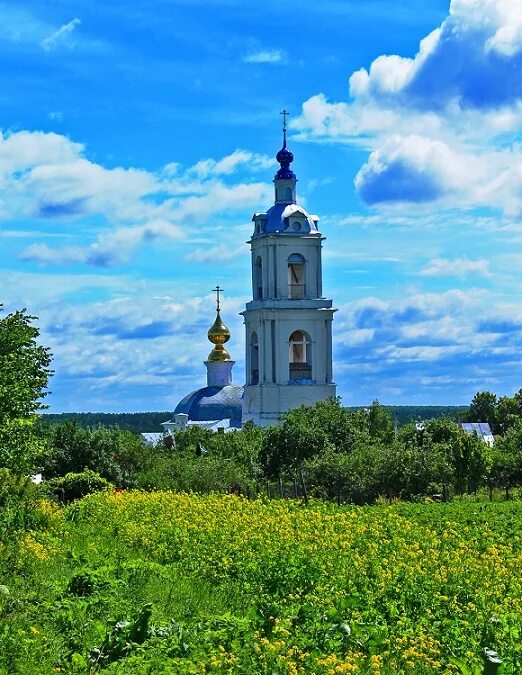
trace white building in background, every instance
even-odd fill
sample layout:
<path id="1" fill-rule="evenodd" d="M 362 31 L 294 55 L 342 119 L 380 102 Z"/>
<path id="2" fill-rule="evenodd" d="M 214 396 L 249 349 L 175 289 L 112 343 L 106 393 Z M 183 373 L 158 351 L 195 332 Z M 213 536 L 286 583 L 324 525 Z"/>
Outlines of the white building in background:
<path id="1" fill-rule="evenodd" d="M 318 217 L 310 214 L 296 203 L 296 177 L 290 167 L 294 156 L 286 147 L 286 123 L 283 127 L 283 147 L 275 157 L 281 166 L 274 177 L 275 203 L 266 213 L 257 213 L 253 215 L 254 231 L 250 241 L 252 264 L 252 298 L 243 313 L 246 335 L 246 379 L 242 409 L 242 423 L 251 420 L 257 425 L 266 426 L 277 423 L 280 414 L 303 404 L 310 404 L 336 396 L 336 391 L 332 371 L 332 323 L 334 311 L 332 301 L 323 297 L 321 251 L 324 238 L 318 230 Z"/>

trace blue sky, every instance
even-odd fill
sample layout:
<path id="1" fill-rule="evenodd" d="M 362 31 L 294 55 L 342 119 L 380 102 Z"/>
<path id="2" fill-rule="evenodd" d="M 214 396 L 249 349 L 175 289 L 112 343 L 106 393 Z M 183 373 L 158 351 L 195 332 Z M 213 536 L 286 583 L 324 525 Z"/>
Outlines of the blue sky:
<path id="1" fill-rule="evenodd" d="M 406 0 L 258 2 L 231 0 L 70 1 L 0 3 L 0 60 L 2 67 L 0 123 L 0 296 L 6 310 L 25 307 L 39 318 L 43 342 L 52 348 L 55 372 L 48 401 L 52 412 L 170 410 L 185 393 L 205 383 L 206 331 L 213 319 L 212 287 L 225 286 L 223 317 L 233 333 L 229 350 L 236 361 L 235 382 L 244 378 L 242 310 L 250 292 L 249 238 L 252 213 L 270 206 L 276 153 L 281 141 L 279 110 L 291 110 L 289 144 L 294 153 L 300 203 L 320 216 L 324 236 L 324 290 L 336 305 L 334 371 L 339 393 L 347 405 L 365 404 L 376 398 L 387 404 L 462 404 L 481 389 L 509 395 L 521 387 L 522 308 L 521 304 L 522 224 L 522 7 L 511 0 Z"/>

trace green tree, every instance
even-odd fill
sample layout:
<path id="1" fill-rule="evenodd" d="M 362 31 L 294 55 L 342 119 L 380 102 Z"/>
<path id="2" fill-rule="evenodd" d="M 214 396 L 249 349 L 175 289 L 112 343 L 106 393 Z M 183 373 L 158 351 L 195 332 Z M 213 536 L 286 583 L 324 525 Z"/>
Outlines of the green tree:
<path id="1" fill-rule="evenodd" d="M 385 494 L 386 490 L 382 483 L 383 448 L 370 442 L 366 442 L 360 444 L 348 457 L 348 463 L 345 483 L 343 487 L 347 500 L 358 504 L 371 503 L 379 496 Z"/>
<path id="2" fill-rule="evenodd" d="M 41 459 L 42 472 L 46 478 L 58 477 L 70 473 L 79 473 L 85 470 L 94 471 L 104 478 L 119 486 L 131 484 L 141 463 L 146 461 L 146 452 L 139 437 L 131 432 L 118 429 L 109 429 L 102 427 L 93 430 L 81 428 L 73 421 L 60 425 L 52 426 L 49 430 L 48 443 L 49 449 Z"/>
<path id="3" fill-rule="evenodd" d="M 459 492 L 465 492 L 469 485 L 473 490 L 479 485 L 486 472 L 485 461 L 485 444 L 476 437 L 465 436 L 456 422 L 448 418 L 438 418 L 419 425 L 411 424 L 401 429 L 399 435 L 399 444 L 407 451 L 409 459 L 405 462 L 406 479 L 403 486 L 403 496 L 443 491 L 453 483 Z"/>
<path id="4" fill-rule="evenodd" d="M 499 486 L 505 488 L 507 492 L 511 486 L 522 485 L 522 420 L 518 419 L 503 437 L 498 438 L 495 444 L 492 462 L 491 473 L 493 482 Z"/>
<path id="5" fill-rule="evenodd" d="M 462 433 L 456 443 L 452 444 L 452 461 L 454 473 L 455 489 L 460 495 L 469 490 L 474 491 L 477 489 L 486 477 L 487 461 L 487 446 L 475 433 L 473 435 Z"/>
<path id="6" fill-rule="evenodd" d="M 522 400 L 521 393 L 520 391 L 513 397 L 504 396 L 499 399 L 496 414 L 496 426 L 495 433 L 504 434 L 515 425 L 518 421 L 522 419 Z"/>
<path id="7" fill-rule="evenodd" d="M 306 477 L 306 483 L 310 494 L 318 498 L 327 499 L 335 499 L 339 497 L 346 499 L 348 483 L 352 475 L 350 459 L 351 455 L 335 452 L 333 448 L 329 448 L 323 453 L 304 462 L 303 467 L 304 473 Z"/>
<path id="8" fill-rule="evenodd" d="M 274 426 L 269 428 L 263 440 L 260 453 L 261 464 L 267 476 L 274 477 L 284 472 L 292 472 L 297 470 L 305 460 L 319 455 L 332 448 L 325 431 L 321 429 L 307 426 L 303 424 L 297 424 L 292 420 L 285 420 L 281 427 Z"/>
<path id="9" fill-rule="evenodd" d="M 394 432 L 394 426 L 392 418 L 388 410 L 380 404 L 378 400 L 374 400 L 367 413 L 368 418 L 368 430 L 369 434 L 372 438 L 380 440 L 387 443 L 392 443 Z"/>
<path id="10" fill-rule="evenodd" d="M 381 471 L 383 448 L 368 442 L 359 446 L 351 453 L 338 453 L 330 446 L 324 452 L 309 459 L 303 463 L 303 469 L 309 493 L 319 498 L 336 499 L 361 504 L 373 502 L 380 494 L 384 494 L 386 490 L 382 483 L 382 475 Z"/>
<path id="11" fill-rule="evenodd" d="M 24 309 L 7 315 L 0 319 L 0 466 L 6 467 L 18 472 L 26 472 L 33 469 L 36 456 L 41 452 L 41 444 L 36 433 L 35 426 L 38 411 L 45 407 L 40 400 L 45 397 L 48 380 L 52 372 L 49 368 L 51 357 L 49 350 L 38 344 L 39 330 L 31 322 L 36 318 L 27 314 Z"/>
<path id="12" fill-rule="evenodd" d="M 360 411 L 353 412 L 341 406 L 339 399 L 318 402 L 313 405 L 303 405 L 284 414 L 281 426 L 268 429 L 261 441 L 260 462 L 268 475 L 275 475 L 287 469 L 295 470 L 306 460 L 320 454 L 330 447 L 341 453 L 350 453 L 361 444 L 370 441 L 368 418 L 368 414 Z"/>
<path id="13" fill-rule="evenodd" d="M 497 426 L 497 407 L 498 403 L 497 396 L 490 392 L 486 391 L 476 393 L 470 404 L 466 417 L 468 422 L 486 422 L 490 424 L 490 426 L 494 433 L 499 433 Z"/>
<path id="14" fill-rule="evenodd" d="M 518 455 L 514 453 L 509 449 L 505 449 L 497 447 L 493 451 L 489 476 L 491 483 L 506 490 L 506 497 L 509 497 L 509 490 L 519 482 L 520 476 L 520 459 Z"/>

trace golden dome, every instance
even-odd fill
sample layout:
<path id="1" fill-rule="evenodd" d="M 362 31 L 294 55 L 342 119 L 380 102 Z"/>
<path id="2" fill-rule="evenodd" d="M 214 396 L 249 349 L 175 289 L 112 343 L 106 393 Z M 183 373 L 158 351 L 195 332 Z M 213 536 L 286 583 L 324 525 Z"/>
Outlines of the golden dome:
<path id="1" fill-rule="evenodd" d="M 208 332 L 208 340 L 215 345 L 208 357 L 208 361 L 230 361 L 231 358 L 228 352 L 223 346 L 230 338 L 230 332 L 221 319 L 219 308 L 215 320 Z"/>

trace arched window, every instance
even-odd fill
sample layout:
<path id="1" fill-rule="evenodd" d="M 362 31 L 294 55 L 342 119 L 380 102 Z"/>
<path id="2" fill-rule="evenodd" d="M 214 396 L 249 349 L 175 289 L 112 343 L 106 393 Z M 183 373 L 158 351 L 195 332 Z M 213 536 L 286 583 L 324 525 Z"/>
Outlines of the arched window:
<path id="1" fill-rule="evenodd" d="M 251 333 L 250 346 L 250 384 L 255 385 L 259 384 L 259 357 L 258 338 L 256 332 Z"/>
<path id="2" fill-rule="evenodd" d="M 285 200 L 290 202 L 294 201 L 293 200 L 292 190 L 291 187 L 286 187 L 285 190 Z"/>
<path id="3" fill-rule="evenodd" d="M 254 278 L 254 285 L 255 295 L 256 299 L 263 299 L 263 281 L 262 258 L 258 256 L 255 261 Z"/>
<path id="4" fill-rule="evenodd" d="M 295 253 L 288 258 L 288 299 L 301 299 L 305 298 L 305 260 L 302 255 Z"/>
<path id="5" fill-rule="evenodd" d="M 290 380 L 298 381 L 309 380 L 312 378 L 312 346 L 310 337 L 305 331 L 297 330 L 290 335 L 289 342 L 289 376 Z"/>

